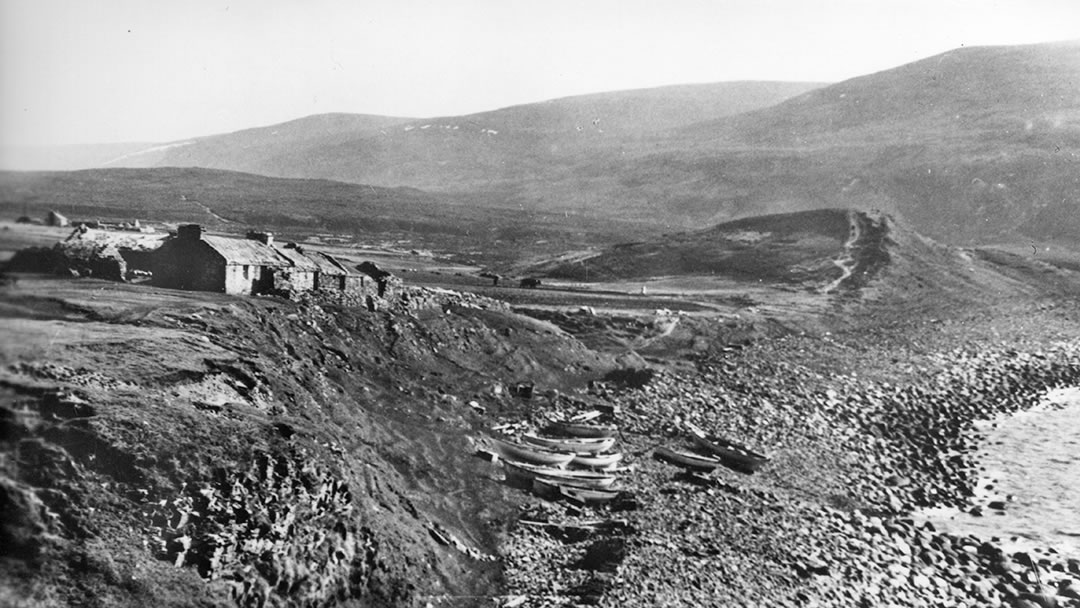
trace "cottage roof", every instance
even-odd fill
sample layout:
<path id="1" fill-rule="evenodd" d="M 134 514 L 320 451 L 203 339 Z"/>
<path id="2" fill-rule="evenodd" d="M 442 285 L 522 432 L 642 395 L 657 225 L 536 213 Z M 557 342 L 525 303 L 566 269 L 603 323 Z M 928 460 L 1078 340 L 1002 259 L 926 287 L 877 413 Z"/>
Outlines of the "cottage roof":
<path id="1" fill-rule="evenodd" d="M 290 247 L 275 247 L 277 252 L 290 260 L 295 268 L 304 271 L 314 272 L 320 269 L 316 263 L 298 249 Z"/>
<path id="2" fill-rule="evenodd" d="M 258 241 L 203 234 L 201 239 L 217 252 L 225 258 L 227 264 L 236 264 L 281 267 L 292 266 L 290 259 L 282 255 L 272 247 Z"/>
<path id="3" fill-rule="evenodd" d="M 324 274 L 334 276 L 341 276 L 353 274 L 342 264 L 331 255 L 326 253 L 314 251 L 311 251 L 306 254 L 319 267 L 319 271 Z"/>

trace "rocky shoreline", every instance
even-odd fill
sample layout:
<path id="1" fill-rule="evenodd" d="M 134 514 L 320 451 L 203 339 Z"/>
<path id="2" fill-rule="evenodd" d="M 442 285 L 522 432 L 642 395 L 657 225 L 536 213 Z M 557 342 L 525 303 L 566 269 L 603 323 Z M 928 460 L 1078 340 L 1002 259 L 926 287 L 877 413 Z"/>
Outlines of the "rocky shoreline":
<path id="1" fill-rule="evenodd" d="M 1007 347 L 949 351 L 932 357 L 938 372 L 921 374 L 907 383 L 863 380 L 852 374 L 827 376 L 780 358 L 777 344 L 763 344 L 724 361 L 703 365 L 697 375 L 654 374 L 645 386 L 612 391 L 604 397 L 619 408 L 624 450 L 638 467 L 622 486 L 636 496 L 641 508 L 621 514 L 535 501 L 530 508 L 557 526 L 517 526 L 506 546 L 507 578 L 511 593 L 525 598 L 522 605 L 547 606 L 592 603 L 607 606 L 703 605 L 878 606 L 1009 606 L 1027 593 L 1052 592 L 1061 606 L 1080 606 L 1080 556 L 1061 555 L 1049 547 L 1029 554 L 1005 554 L 1000 539 L 948 534 L 912 517 L 919 508 L 948 506 L 971 510 L 978 468 L 972 457 L 980 439 L 973 422 L 1030 408 L 1050 389 L 1080 385 L 1080 342 L 1062 342 L 1024 353 Z M 653 446 L 680 444 L 688 423 L 760 447 L 773 455 L 772 463 L 754 477 L 724 470 L 703 479 L 649 457 Z M 599 532 L 568 539 L 552 531 L 601 518 L 626 522 L 619 534 Z M 588 567 L 586 557 L 615 542 L 620 550 Z M 1029 562 L 1038 564 L 1038 579 Z"/>

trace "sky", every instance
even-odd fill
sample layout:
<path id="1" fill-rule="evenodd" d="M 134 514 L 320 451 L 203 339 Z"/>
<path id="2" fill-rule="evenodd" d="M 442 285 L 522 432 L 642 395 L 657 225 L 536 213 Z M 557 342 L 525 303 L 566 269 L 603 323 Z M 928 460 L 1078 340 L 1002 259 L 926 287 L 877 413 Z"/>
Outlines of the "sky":
<path id="1" fill-rule="evenodd" d="M 0 0 L 0 146 L 132 142 L 166 142 L 272 124 L 319 113 L 341 112 L 420 117 L 458 115 L 579 94 L 677 84 L 748 80 L 835 82 L 897 66 L 963 46 L 1026 44 L 1080 38 L 1080 0 L 181 0 Z"/>

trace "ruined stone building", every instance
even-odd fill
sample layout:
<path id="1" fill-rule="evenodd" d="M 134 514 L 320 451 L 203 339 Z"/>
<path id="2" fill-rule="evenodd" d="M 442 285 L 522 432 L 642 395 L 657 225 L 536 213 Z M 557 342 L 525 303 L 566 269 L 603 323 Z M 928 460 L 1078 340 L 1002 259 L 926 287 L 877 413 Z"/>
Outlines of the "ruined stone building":
<path id="1" fill-rule="evenodd" d="M 74 276 L 91 277 L 122 281 L 127 280 L 132 275 L 150 271 L 154 251 L 166 236 L 159 233 L 136 233 L 89 229 L 82 224 L 64 240 L 51 247 L 29 247 L 18 252 L 8 265 L 9 270 L 21 272 L 41 272 Z"/>
<path id="2" fill-rule="evenodd" d="M 366 260 L 356 268 L 376 282 L 376 295 L 387 300 L 395 300 L 399 297 L 402 290 L 403 284 L 402 280 L 388 271 L 382 269 L 372 262 Z"/>

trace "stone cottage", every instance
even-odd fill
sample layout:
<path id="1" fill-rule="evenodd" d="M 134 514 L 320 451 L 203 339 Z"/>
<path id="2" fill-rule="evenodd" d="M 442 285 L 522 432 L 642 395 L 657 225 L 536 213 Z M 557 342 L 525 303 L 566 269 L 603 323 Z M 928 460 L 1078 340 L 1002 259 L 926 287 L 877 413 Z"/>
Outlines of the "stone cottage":
<path id="1" fill-rule="evenodd" d="M 153 273 L 155 284 L 174 288 L 203 291 L 214 291 L 232 294 L 259 294 L 272 292 L 275 288 L 275 275 L 293 268 L 293 262 L 274 248 L 272 235 L 265 233 L 253 233 L 247 240 L 204 234 L 200 225 L 190 224 L 179 226 L 176 237 L 166 240 L 155 254 Z"/>
<path id="2" fill-rule="evenodd" d="M 330 254 L 306 249 L 293 243 L 278 246 L 271 233 L 249 232 L 246 239 L 210 235 L 203 233 L 199 225 L 180 225 L 175 237 L 170 238 L 154 253 L 154 283 L 165 287 L 236 294 L 256 294 L 298 292 L 314 290 L 335 291 L 371 295 L 381 291 L 382 281 L 350 269 Z"/>

